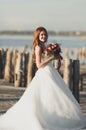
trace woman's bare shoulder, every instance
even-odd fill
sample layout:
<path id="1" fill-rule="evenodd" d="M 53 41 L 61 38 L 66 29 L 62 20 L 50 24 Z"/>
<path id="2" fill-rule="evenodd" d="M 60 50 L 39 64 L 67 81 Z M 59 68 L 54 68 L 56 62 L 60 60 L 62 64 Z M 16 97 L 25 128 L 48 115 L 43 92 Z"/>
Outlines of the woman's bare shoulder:
<path id="1" fill-rule="evenodd" d="M 41 49 L 41 48 L 38 44 L 37 46 L 36 44 L 35 49 Z"/>
<path id="2" fill-rule="evenodd" d="M 41 48 L 38 44 L 35 48 L 35 53 L 38 53 L 39 52 L 40 54 L 41 50 Z"/>
<path id="3" fill-rule="evenodd" d="M 36 51 L 40 51 L 41 49 L 42 48 L 38 45 L 36 45 L 35 50 Z"/>

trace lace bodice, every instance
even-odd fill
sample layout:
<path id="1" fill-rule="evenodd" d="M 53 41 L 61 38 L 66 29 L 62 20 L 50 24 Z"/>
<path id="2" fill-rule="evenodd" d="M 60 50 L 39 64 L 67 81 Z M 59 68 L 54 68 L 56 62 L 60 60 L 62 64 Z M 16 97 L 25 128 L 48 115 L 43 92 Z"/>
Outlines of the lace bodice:
<path id="1" fill-rule="evenodd" d="M 44 60 L 48 57 L 47 54 L 47 52 L 45 50 L 43 54 L 42 52 L 42 58 L 40 59 Z"/>

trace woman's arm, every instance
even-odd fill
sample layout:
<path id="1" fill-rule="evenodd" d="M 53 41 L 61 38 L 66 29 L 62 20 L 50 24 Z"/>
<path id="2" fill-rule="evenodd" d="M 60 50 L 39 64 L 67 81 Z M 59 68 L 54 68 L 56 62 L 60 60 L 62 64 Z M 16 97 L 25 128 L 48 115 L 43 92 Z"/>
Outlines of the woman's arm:
<path id="1" fill-rule="evenodd" d="M 35 49 L 36 60 L 36 64 L 37 68 L 40 68 L 46 66 L 53 58 L 53 56 L 48 57 L 48 58 L 43 61 L 41 60 L 42 56 L 41 48 L 38 46 L 36 46 Z"/>

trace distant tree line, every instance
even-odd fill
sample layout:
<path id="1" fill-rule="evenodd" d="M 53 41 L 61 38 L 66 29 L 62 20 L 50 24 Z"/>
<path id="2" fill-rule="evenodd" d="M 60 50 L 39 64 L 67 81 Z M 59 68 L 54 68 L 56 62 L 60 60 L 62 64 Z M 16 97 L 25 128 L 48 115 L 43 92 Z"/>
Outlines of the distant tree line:
<path id="1" fill-rule="evenodd" d="M 54 31 L 50 30 L 52 31 L 48 31 L 48 34 L 54 36 L 60 35 L 61 36 L 86 36 L 86 32 L 84 31 L 60 31 L 56 32 L 58 31 Z M 0 35 L 33 35 L 33 31 L 24 31 L 10 30 L 6 30 L 4 31 L 0 31 Z"/>

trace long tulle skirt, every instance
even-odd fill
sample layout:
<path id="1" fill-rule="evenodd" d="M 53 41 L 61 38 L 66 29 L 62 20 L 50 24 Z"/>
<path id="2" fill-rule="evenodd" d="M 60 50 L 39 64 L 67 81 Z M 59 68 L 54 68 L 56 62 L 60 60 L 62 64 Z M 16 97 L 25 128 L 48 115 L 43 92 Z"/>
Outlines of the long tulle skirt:
<path id="1" fill-rule="evenodd" d="M 49 63 L 46 67 L 38 69 L 35 76 L 27 88 L 20 100 L 5 113 L 4 115 L 0 116 L 0 130 L 80 130 L 85 127 L 86 127 L 86 119 L 83 115 L 79 104 L 78 103 L 75 99 L 71 92 L 65 84 L 63 80 L 57 71 L 57 70 L 54 69 L 51 63 Z"/>

